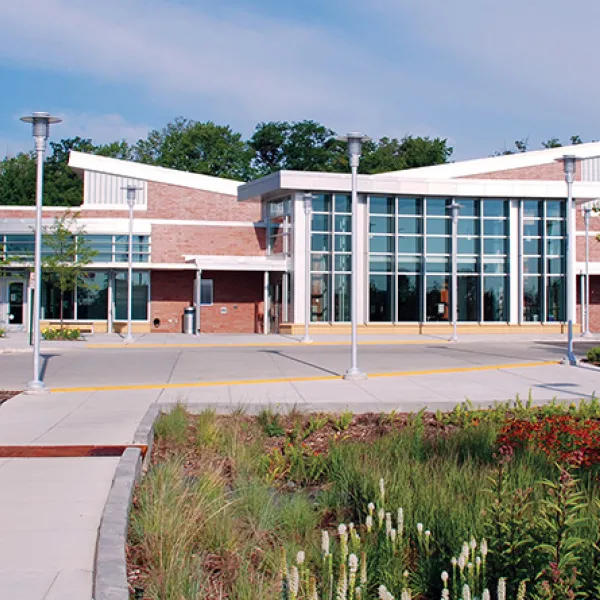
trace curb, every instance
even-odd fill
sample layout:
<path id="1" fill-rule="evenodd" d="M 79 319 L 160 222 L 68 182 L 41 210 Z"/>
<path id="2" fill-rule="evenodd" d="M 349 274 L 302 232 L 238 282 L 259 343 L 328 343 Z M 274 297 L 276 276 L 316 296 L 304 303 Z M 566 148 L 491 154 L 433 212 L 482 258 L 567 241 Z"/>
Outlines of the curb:
<path id="1" fill-rule="evenodd" d="M 125 549 L 127 540 L 128 524 L 134 486 L 141 471 L 141 453 L 139 448 L 127 448 L 122 455 L 114 475 L 113 482 L 104 509 L 98 533 L 96 549 L 93 588 L 93 600 L 129 600 L 129 589 L 128 585 Z"/>

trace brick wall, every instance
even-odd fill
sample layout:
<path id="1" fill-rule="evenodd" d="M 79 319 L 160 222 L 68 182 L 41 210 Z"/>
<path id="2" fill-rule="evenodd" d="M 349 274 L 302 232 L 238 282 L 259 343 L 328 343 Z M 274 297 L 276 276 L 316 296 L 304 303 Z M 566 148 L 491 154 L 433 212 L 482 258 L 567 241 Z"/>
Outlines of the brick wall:
<path id="1" fill-rule="evenodd" d="M 595 262 L 600 261 L 600 242 L 592 235 L 590 235 L 589 244 L 589 254 L 590 262 Z M 576 260 L 581 262 L 585 261 L 585 236 L 578 235 L 576 238 Z"/>
<path id="2" fill-rule="evenodd" d="M 237 197 L 223 194 L 153 182 L 148 182 L 148 205 L 147 218 L 231 221 L 261 221 L 261 204 L 257 201 L 238 202 Z"/>
<path id="3" fill-rule="evenodd" d="M 214 301 L 213 306 L 202 306 L 201 311 L 201 331 L 205 333 L 253 333 L 262 331 L 263 291 L 262 284 L 264 275 L 260 272 L 215 272 L 205 271 L 202 279 L 213 279 Z M 193 281 L 195 277 L 195 271 L 153 271 L 151 277 L 151 298 L 150 321 L 152 332 L 181 332 L 183 310 L 193 302 Z M 160 327 L 155 327 L 153 322 L 156 318 L 160 319 Z"/>
<path id="4" fill-rule="evenodd" d="M 564 181 L 564 172 L 562 162 L 553 162 L 553 163 L 503 170 L 466 176 L 462 178 L 481 179 L 504 179 L 527 180 L 533 180 Z M 581 176 L 580 172 L 576 172 L 576 179 L 580 180 Z"/>
<path id="5" fill-rule="evenodd" d="M 152 225 L 151 245 L 152 262 L 165 263 L 183 262 L 183 255 L 208 255 L 257 256 L 266 254 L 265 228 L 259 227 L 236 227 L 180 225 Z"/>
<path id="6" fill-rule="evenodd" d="M 600 275 L 590 276 L 590 331 L 594 333 L 600 333 Z M 577 327 L 576 331 L 581 331 L 582 317 L 582 309 L 580 301 L 581 295 L 581 279 L 578 275 L 577 280 L 577 309 L 576 311 Z"/>

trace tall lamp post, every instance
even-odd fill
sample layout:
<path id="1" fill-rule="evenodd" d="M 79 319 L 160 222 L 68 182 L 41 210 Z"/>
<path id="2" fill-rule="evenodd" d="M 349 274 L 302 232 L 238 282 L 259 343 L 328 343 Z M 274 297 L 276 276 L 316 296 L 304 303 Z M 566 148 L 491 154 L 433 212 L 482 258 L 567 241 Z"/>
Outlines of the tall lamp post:
<path id="1" fill-rule="evenodd" d="M 451 292 L 452 298 L 452 318 L 453 332 L 449 341 L 454 342 L 458 342 L 457 331 L 457 320 L 458 312 L 457 307 L 458 303 L 457 282 L 458 284 L 457 271 L 457 247 L 458 219 L 461 206 L 454 198 L 448 208 L 450 209 L 452 222 L 452 246 L 451 250 L 452 254 L 452 270 L 451 274 L 452 284 Z"/>
<path id="2" fill-rule="evenodd" d="M 305 193 L 303 198 L 304 200 L 305 224 L 305 254 L 306 258 L 305 273 L 305 316 L 304 335 L 300 342 L 305 343 L 312 343 L 309 333 L 309 327 L 311 315 L 311 301 L 312 297 L 311 290 L 311 256 L 310 252 L 311 248 L 311 231 L 312 209 L 313 193 Z"/>
<path id="3" fill-rule="evenodd" d="M 340 141 L 344 141 L 348 143 L 348 151 L 352 177 L 352 268 L 351 291 L 351 365 L 344 375 L 344 379 L 366 379 L 366 374 L 360 371 L 357 364 L 357 318 L 358 312 L 357 308 L 358 268 L 358 238 L 357 234 L 358 214 L 357 177 L 359 163 L 363 144 L 371 139 L 361 133 L 353 132 L 337 139 Z"/>
<path id="4" fill-rule="evenodd" d="M 582 337 L 591 337 L 591 334 L 589 325 L 590 315 L 590 286 L 589 263 L 589 225 L 592 209 L 589 205 L 585 205 L 583 211 L 584 215 L 585 233 L 585 272 L 584 279 L 585 283 L 584 304 L 582 312 L 583 322 L 583 330 Z"/>
<path id="5" fill-rule="evenodd" d="M 126 190 L 129 213 L 128 257 L 128 282 L 127 305 L 127 335 L 125 339 L 127 343 L 133 342 L 134 339 L 132 335 L 132 309 L 133 275 L 133 214 L 136 196 L 137 188 L 133 186 L 127 186 Z"/>
<path id="6" fill-rule="evenodd" d="M 27 390 L 33 392 L 45 391 L 46 387 L 40 377 L 40 351 L 41 339 L 40 322 L 41 300 L 41 281 L 42 267 L 41 262 L 42 228 L 43 179 L 46 144 L 49 135 L 50 125 L 60 123 L 62 120 L 45 112 L 35 112 L 30 116 L 21 117 L 21 121 L 32 124 L 33 135 L 35 142 L 35 149 L 37 157 L 36 196 L 35 240 L 34 261 L 34 278 L 33 321 L 30 325 L 33 330 L 34 349 L 33 354 L 33 379 L 27 383 Z"/>
<path id="7" fill-rule="evenodd" d="M 566 304 L 568 335 L 568 343 L 567 354 L 564 361 L 571 366 L 577 365 L 577 360 L 573 350 L 573 303 L 572 284 L 573 262 L 572 225 L 573 216 L 572 203 L 573 205 L 572 190 L 576 167 L 577 158 L 573 155 L 564 155 L 562 158 L 565 178 L 567 185 L 566 224 L 566 234 L 565 238 L 566 250 L 566 267 L 565 272 L 566 286 Z"/>

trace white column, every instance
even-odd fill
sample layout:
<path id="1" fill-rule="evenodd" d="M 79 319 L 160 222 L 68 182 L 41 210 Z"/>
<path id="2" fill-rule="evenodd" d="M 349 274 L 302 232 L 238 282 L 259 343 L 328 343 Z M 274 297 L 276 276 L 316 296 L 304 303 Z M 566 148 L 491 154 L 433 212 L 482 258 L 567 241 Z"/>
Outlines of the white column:
<path id="1" fill-rule="evenodd" d="M 263 291 L 263 334 L 269 334 L 269 272 L 265 270 L 264 274 Z"/>
<path id="2" fill-rule="evenodd" d="M 357 268 L 356 272 L 357 282 L 357 320 L 358 324 L 366 324 L 368 320 L 369 294 L 368 271 L 368 210 L 367 199 L 365 195 L 358 195 L 357 212 L 356 234 L 357 238 Z"/>
<path id="3" fill-rule="evenodd" d="M 294 324 L 305 325 L 305 320 L 306 304 L 308 291 L 306 291 L 304 274 L 306 267 L 307 254 L 310 250 L 306 248 L 305 239 L 306 216 L 304 212 L 304 202 L 302 193 L 296 193 L 293 197 L 293 225 L 294 231 L 292 237 L 293 250 L 292 253 L 292 294 L 293 298 L 291 319 Z"/>
<path id="4" fill-rule="evenodd" d="M 198 268 L 196 272 L 196 276 L 194 289 L 195 293 L 194 301 L 196 325 L 195 330 L 195 335 L 199 334 L 201 330 L 201 289 L 202 273 L 202 269 Z"/>
<path id="5" fill-rule="evenodd" d="M 114 272 L 109 272 L 108 275 L 107 300 L 107 333 L 112 333 L 113 327 L 113 303 L 114 301 L 113 296 L 114 276 Z"/>
<path id="6" fill-rule="evenodd" d="M 520 200 L 511 200 L 509 207 L 509 220 L 508 241 L 509 245 L 508 266 L 508 275 L 509 313 L 508 318 L 509 322 L 521 324 L 523 319 L 523 291 L 524 287 L 523 272 L 523 245 L 522 228 L 523 208 Z"/>

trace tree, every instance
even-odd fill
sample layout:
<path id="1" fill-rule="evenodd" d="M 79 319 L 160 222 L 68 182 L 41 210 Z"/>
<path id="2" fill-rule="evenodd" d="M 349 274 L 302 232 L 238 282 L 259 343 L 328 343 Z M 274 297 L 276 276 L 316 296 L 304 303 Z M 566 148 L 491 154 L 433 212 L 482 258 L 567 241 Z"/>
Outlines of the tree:
<path id="1" fill-rule="evenodd" d="M 559 139 L 555 137 L 556 138 L 551 138 L 548 140 L 544 142 L 542 142 L 542 146 L 545 148 L 555 148 L 562 147 L 562 144 Z"/>
<path id="2" fill-rule="evenodd" d="M 447 140 L 439 138 L 405 136 L 401 141 L 395 138 L 382 137 L 377 143 L 367 143 L 364 147 L 360 167 L 361 172 L 371 174 L 415 168 L 447 163 L 454 149 L 447 146 Z"/>
<path id="3" fill-rule="evenodd" d="M 247 145 L 242 139 L 241 134 L 233 132 L 229 126 L 220 126 L 210 122 L 202 123 L 182 118 L 178 118 L 161 130 L 152 130 L 146 140 L 139 140 L 132 151 L 134 159 L 145 163 L 202 174 L 244 180 L 249 175 L 251 155 Z"/>
<path id="4" fill-rule="evenodd" d="M 0 203 L 6 205 L 30 205 L 35 204 L 36 165 L 35 160 L 31 153 L 21 153 L 14 157 L 7 157 L 0 164 Z"/>
<path id="5" fill-rule="evenodd" d="M 334 131 L 312 120 L 305 120 L 296 122 L 262 122 L 258 124 L 248 144 L 254 152 L 252 166 L 256 176 L 263 176 L 279 170 L 317 171 L 335 171 L 347 164 L 346 153 L 344 144 L 336 140 Z"/>
<path id="6" fill-rule="evenodd" d="M 92 290 L 95 286 L 87 280 L 88 267 L 97 253 L 86 241 L 84 228 L 78 225 L 77 220 L 80 214 L 67 211 L 63 215 L 56 217 L 53 224 L 45 229 L 43 235 L 43 242 L 46 254 L 43 258 L 43 268 L 42 272 L 44 280 L 59 289 L 60 297 L 59 317 L 61 330 L 64 330 L 64 318 L 65 294 L 76 289 L 87 290 Z"/>

